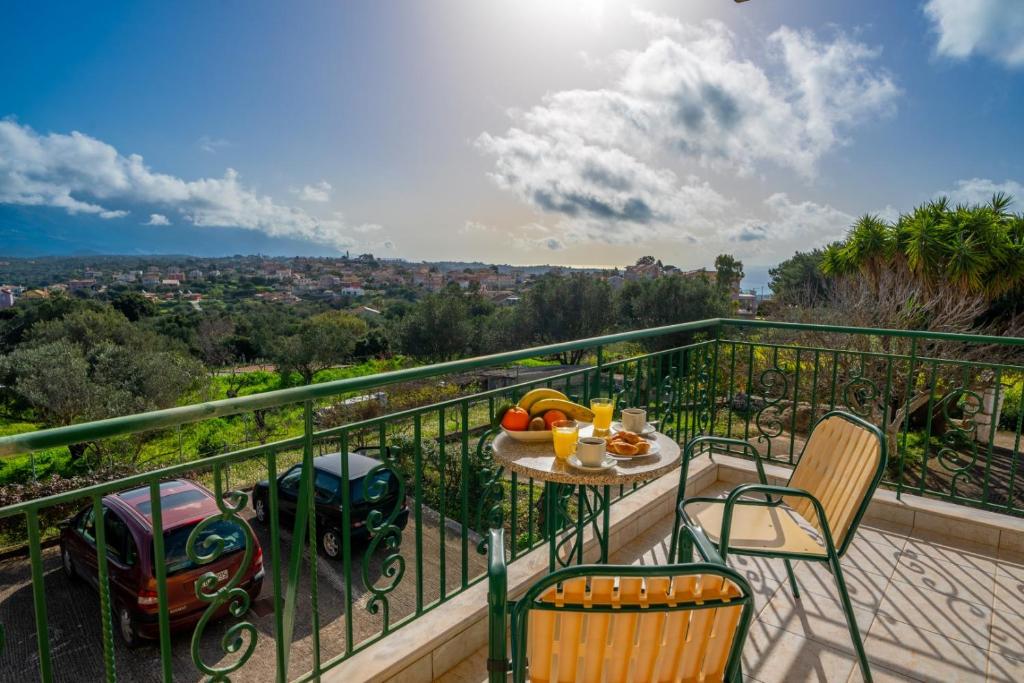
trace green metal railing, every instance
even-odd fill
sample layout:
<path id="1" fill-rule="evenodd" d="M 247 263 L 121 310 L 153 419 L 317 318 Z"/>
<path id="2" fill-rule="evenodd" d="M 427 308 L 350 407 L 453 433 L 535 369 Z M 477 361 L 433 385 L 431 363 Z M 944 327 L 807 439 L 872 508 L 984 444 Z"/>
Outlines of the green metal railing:
<path id="1" fill-rule="evenodd" d="M 310 680 L 468 588 L 486 574 L 487 529 L 503 526 L 511 560 L 544 543 L 540 485 L 496 466 L 490 456 L 493 417 L 500 406 L 535 386 L 552 386 L 583 402 L 594 396 L 617 396 L 619 406 L 646 406 L 662 432 L 681 442 L 706 433 L 744 439 L 776 462 L 793 464 L 814 417 L 835 408 L 847 409 L 883 428 L 894 453 L 885 483 L 898 491 L 935 496 L 1013 514 L 1024 513 L 1018 478 L 1021 420 L 1003 430 L 985 409 L 1024 376 L 1024 339 L 714 319 L 563 343 L 0 438 L 0 456 L 177 430 L 211 419 L 265 420 L 289 410 L 296 426 L 295 435 L 0 509 L 0 527 L 20 533 L 28 547 L 28 562 L 12 560 L 32 598 L 0 598 L 0 670 L 23 680 L 36 674 L 47 682 L 66 669 L 109 681 L 149 676 L 157 680 Z M 102 520 L 105 496 L 133 487 L 148 487 L 154 528 L 163 529 L 160 482 L 181 476 L 206 483 L 216 496 L 219 513 L 201 523 L 248 520 L 252 485 L 261 479 L 272 481 L 296 464 L 303 466 L 294 516 L 286 527 L 276 486 L 269 486 L 267 527 L 256 526 L 269 577 L 256 601 L 240 584 L 259 540 L 247 531 L 239 570 L 225 582 L 209 572 L 197 580 L 196 595 L 206 608 L 190 635 L 172 633 L 163 534 L 154 534 L 158 641 L 130 652 L 118 643 L 113 615 L 122 598 L 111 581 L 112 559 L 103 524 L 96 524 L 96 650 L 86 653 L 53 646 L 56 584 L 53 555 L 54 520 L 86 504 Z M 318 411 L 346 397 L 410 382 L 433 382 L 568 351 L 585 351 L 587 365 L 562 370 L 543 379 L 439 400 L 427 405 L 324 428 L 317 426 Z M 312 461 L 317 455 L 352 451 L 374 454 L 380 463 L 352 490 L 348 459 L 342 458 L 340 561 L 326 560 L 310 549 L 320 541 Z M 211 564 L 223 553 L 223 545 L 203 546 L 194 531 L 186 548 L 195 565 Z M 365 521 L 369 539 L 362 543 L 353 537 L 353 495 L 376 507 Z M 584 501 L 565 501 L 565 517 L 583 513 Z M 397 497 L 378 484 L 386 475 L 398 483 Z M 19 609 L 31 611 L 35 629 L 28 631 Z M 612 491 L 614 499 L 631 494 L 632 487 Z"/>

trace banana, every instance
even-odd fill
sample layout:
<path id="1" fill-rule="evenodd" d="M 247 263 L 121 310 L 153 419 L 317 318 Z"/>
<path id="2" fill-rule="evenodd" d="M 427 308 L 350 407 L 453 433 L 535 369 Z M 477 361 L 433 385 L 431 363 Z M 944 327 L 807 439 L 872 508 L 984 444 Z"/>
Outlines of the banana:
<path id="1" fill-rule="evenodd" d="M 553 398 L 547 398 L 534 402 L 529 411 L 532 416 L 540 415 L 549 410 L 556 409 L 566 413 L 567 416 L 578 421 L 585 422 L 592 422 L 595 414 L 589 409 L 579 404 L 571 402 L 565 399 Z"/>
<path id="2" fill-rule="evenodd" d="M 564 394 L 556 390 L 548 388 L 537 388 L 527 392 L 518 402 L 519 407 L 530 412 L 533 405 L 537 402 L 544 399 L 559 399 L 566 400 L 569 398 Z"/>

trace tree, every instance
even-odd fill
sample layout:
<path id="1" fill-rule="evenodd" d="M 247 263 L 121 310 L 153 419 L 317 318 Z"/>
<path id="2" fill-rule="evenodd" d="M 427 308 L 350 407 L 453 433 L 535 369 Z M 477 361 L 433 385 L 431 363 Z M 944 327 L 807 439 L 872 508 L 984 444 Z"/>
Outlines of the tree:
<path id="1" fill-rule="evenodd" d="M 113 308 L 123 314 L 129 321 L 134 322 L 143 318 L 152 317 L 159 313 L 159 307 L 155 302 L 137 292 L 129 291 L 119 291 L 111 297 L 111 304 Z"/>
<path id="2" fill-rule="evenodd" d="M 280 340 L 276 348 L 275 359 L 279 371 L 284 378 L 294 371 L 300 374 L 304 384 L 311 384 L 316 372 L 344 362 L 350 358 L 358 342 L 367 332 L 367 324 L 358 317 L 338 311 L 329 311 L 311 317 L 301 323 L 296 332 Z"/>
<path id="3" fill-rule="evenodd" d="M 440 361 L 448 360 L 464 354 L 472 345 L 475 328 L 470 315 L 470 304 L 467 296 L 457 285 L 453 284 L 441 291 L 427 296 L 415 305 L 398 326 L 398 337 L 402 352 L 414 357 Z"/>
<path id="4" fill-rule="evenodd" d="M 797 252 L 790 258 L 769 270 L 770 286 L 775 300 L 782 305 L 809 307 L 824 303 L 827 299 L 833 279 L 822 272 L 821 267 L 824 252 L 818 248 L 810 252 Z"/>
<path id="5" fill-rule="evenodd" d="M 60 294 L 55 294 L 47 298 L 19 300 L 18 305 L 12 308 L 0 310 L 0 353 L 10 351 L 27 338 L 30 332 L 37 323 L 59 319 L 72 312 L 84 310 L 99 310 L 103 305 L 94 301 L 85 301 Z"/>
<path id="6" fill-rule="evenodd" d="M 737 288 L 744 277 L 743 264 L 733 256 L 728 254 L 721 254 L 716 257 L 714 264 L 716 271 L 716 283 L 719 289 L 726 291 L 731 291 Z"/>
<path id="7" fill-rule="evenodd" d="M 1000 193 L 983 205 L 952 207 L 945 198 L 923 204 L 891 223 L 871 214 L 859 217 L 844 241 L 829 246 L 821 256 L 821 272 L 835 281 L 825 301 L 811 308 L 789 310 L 789 315 L 802 321 L 839 325 L 1014 336 L 1024 333 L 1024 218 L 1007 211 L 1012 198 Z M 917 367 L 915 376 L 907 376 L 909 363 L 895 363 L 892 369 L 883 356 L 860 356 L 859 352 L 881 352 L 905 359 L 913 355 L 918 358 L 1019 364 L 1022 360 L 1019 346 L 967 344 L 932 339 L 916 343 L 904 338 L 843 335 L 815 333 L 813 343 L 826 348 L 844 348 L 851 352 L 838 357 L 844 375 L 892 388 L 877 395 L 864 409 L 878 419 L 892 439 L 910 415 L 932 402 L 935 390 L 944 394 L 957 388 L 983 390 L 992 380 L 988 371 L 971 376 L 957 363 L 935 363 L 933 378 Z"/>
<path id="8" fill-rule="evenodd" d="M 49 428 L 171 407 L 184 395 L 197 387 L 203 375 L 202 366 L 167 340 L 160 341 L 153 333 L 136 329 L 119 313 L 109 308 L 103 311 L 78 311 L 60 320 L 41 323 L 33 330 L 30 338 L 11 353 L 0 358 L 0 383 L 9 387 L 15 401 L 27 404 Z M 143 434 L 127 441 L 136 455 L 149 436 Z M 69 447 L 72 458 L 79 458 L 90 444 L 77 444 Z"/>
<path id="9" fill-rule="evenodd" d="M 673 276 L 627 282 L 618 293 L 616 310 L 619 324 L 626 329 L 640 329 L 674 324 L 696 320 L 727 316 L 729 311 L 729 301 L 722 291 L 705 278 L 686 278 Z M 690 343 L 692 335 L 683 334 L 649 338 L 642 343 L 651 350 L 670 348 Z"/>
<path id="10" fill-rule="evenodd" d="M 517 322 L 525 339 L 533 343 L 548 344 L 597 336 L 605 333 L 611 327 L 614 317 L 612 307 L 612 290 L 606 281 L 579 273 L 566 276 L 556 275 L 545 275 L 536 281 L 517 306 Z M 579 350 L 557 354 L 563 364 L 579 364 L 585 351 Z"/>

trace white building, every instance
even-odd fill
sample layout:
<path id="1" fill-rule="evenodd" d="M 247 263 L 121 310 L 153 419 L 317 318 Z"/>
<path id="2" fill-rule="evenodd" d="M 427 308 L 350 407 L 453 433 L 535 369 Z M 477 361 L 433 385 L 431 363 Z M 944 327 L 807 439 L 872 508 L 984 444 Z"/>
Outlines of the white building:
<path id="1" fill-rule="evenodd" d="M 13 289 L 4 287 L 6 288 L 0 288 L 0 309 L 10 308 L 14 306 L 16 300 L 16 296 Z"/>

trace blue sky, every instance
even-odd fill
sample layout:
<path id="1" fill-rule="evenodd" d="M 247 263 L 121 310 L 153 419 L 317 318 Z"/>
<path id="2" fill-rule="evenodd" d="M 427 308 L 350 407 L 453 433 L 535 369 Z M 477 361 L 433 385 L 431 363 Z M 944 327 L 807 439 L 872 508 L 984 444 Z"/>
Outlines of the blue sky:
<path id="1" fill-rule="evenodd" d="M 648 252 L 687 268 L 704 265 L 724 250 L 760 267 L 841 236 L 857 214 L 876 211 L 889 216 L 942 192 L 970 202 L 1001 188 L 1024 197 L 1024 3 L 1013 0 L 940 0 L 837 2 L 798 0 L 619 2 L 592 0 L 489 2 L 438 0 L 423 2 L 6 3 L 0 35 L 0 253 L 141 252 L 335 254 L 347 249 L 415 259 L 454 259 L 525 263 L 622 264 Z"/>

